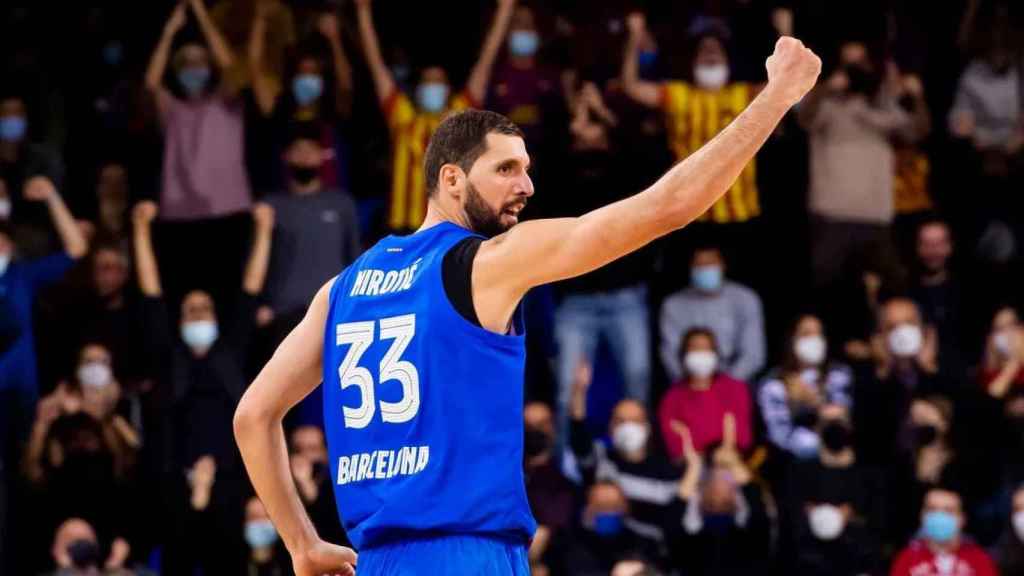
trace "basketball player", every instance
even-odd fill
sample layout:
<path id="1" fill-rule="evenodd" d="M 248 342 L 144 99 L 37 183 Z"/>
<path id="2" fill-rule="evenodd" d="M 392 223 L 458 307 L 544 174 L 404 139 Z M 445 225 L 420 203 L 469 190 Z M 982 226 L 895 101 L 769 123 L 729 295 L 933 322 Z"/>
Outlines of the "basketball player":
<path id="1" fill-rule="evenodd" d="M 519 301 L 531 287 L 584 274 L 688 224 L 714 203 L 730 186 L 788 110 L 812 88 L 820 71 L 821 61 L 798 41 L 784 36 L 767 62 L 768 85 L 725 130 L 643 192 L 577 218 L 536 220 L 517 225 L 519 214 L 534 192 L 528 172 L 530 162 L 520 130 L 502 115 L 468 110 L 445 119 L 431 139 L 425 157 L 425 177 L 430 196 L 426 219 L 417 233 L 384 238 L 318 292 L 301 324 L 288 336 L 242 398 L 234 420 L 236 438 L 256 490 L 290 552 L 297 576 L 355 573 L 356 552 L 320 540 L 304 510 L 291 478 L 281 418 L 322 381 L 331 475 L 341 517 L 357 550 L 359 575 L 523 575 L 529 572 L 527 549 L 535 527 L 526 498 L 522 474 L 524 335 Z"/>

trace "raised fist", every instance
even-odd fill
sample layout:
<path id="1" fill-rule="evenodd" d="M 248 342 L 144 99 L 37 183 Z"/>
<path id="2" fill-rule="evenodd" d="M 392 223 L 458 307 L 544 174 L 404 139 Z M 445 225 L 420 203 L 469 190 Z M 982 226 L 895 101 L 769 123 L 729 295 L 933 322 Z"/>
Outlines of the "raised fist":
<path id="1" fill-rule="evenodd" d="M 52 181 L 47 176 L 34 176 L 28 180 L 24 185 L 23 194 L 26 200 L 37 202 L 42 202 L 48 200 L 56 194 L 56 189 Z"/>
<path id="2" fill-rule="evenodd" d="M 329 40 L 337 40 L 340 34 L 338 18 L 333 12 L 324 12 L 317 18 L 316 25 L 317 29 L 322 36 Z"/>
<path id="3" fill-rule="evenodd" d="M 627 28 L 630 34 L 634 36 L 640 36 L 646 31 L 646 19 L 644 13 L 639 11 L 628 13 L 626 20 Z"/>
<path id="4" fill-rule="evenodd" d="M 787 104 L 792 105 L 799 101 L 808 92 L 814 87 L 821 70 L 821 60 L 798 40 L 784 35 L 777 41 L 774 53 L 766 60 L 766 66 L 768 77 L 768 86 L 783 98 Z"/>
<path id="5" fill-rule="evenodd" d="M 147 199 L 135 205 L 132 212 L 132 218 L 135 225 L 139 225 L 148 226 L 156 217 L 158 213 L 158 207 L 156 203 Z"/>

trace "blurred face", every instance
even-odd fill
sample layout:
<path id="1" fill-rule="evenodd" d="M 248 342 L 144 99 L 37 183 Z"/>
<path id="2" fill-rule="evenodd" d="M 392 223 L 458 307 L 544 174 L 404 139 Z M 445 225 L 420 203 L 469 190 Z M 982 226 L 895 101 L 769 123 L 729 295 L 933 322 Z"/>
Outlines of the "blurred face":
<path id="1" fill-rule="evenodd" d="M 800 319 L 796 326 L 795 335 L 796 338 L 813 336 L 823 336 L 823 327 L 821 321 L 817 318 L 813 316 L 805 316 Z"/>
<path id="2" fill-rule="evenodd" d="M 461 205 L 471 229 L 489 237 L 499 235 L 518 223 L 520 212 L 534 193 L 533 183 L 527 171 L 531 163 L 523 139 L 517 136 L 487 134 L 487 150 L 475 161 L 468 174 L 464 174 L 457 166 L 449 165 L 442 166 L 441 185 L 449 184 L 460 196 Z"/>
<path id="3" fill-rule="evenodd" d="M 204 291 L 197 290 L 188 293 L 182 302 L 181 315 L 182 323 L 201 321 L 216 321 L 215 311 L 212 299 L 209 294 Z"/>
<path id="4" fill-rule="evenodd" d="M 720 251 L 716 249 L 702 249 L 695 252 L 691 264 L 691 268 L 716 266 L 724 269 L 724 259 Z"/>
<path id="5" fill-rule="evenodd" d="M 714 352 L 715 350 L 713 340 L 706 334 L 696 334 L 690 338 L 685 352 L 702 351 L 707 351 Z"/>
<path id="6" fill-rule="evenodd" d="M 207 50 L 204 45 L 194 44 L 187 44 L 181 47 L 178 59 L 179 69 L 204 69 L 209 70 L 209 55 Z"/>
<path id="7" fill-rule="evenodd" d="M 954 516 L 960 529 L 962 529 L 964 521 L 962 513 L 962 506 L 960 497 L 957 493 L 945 490 L 936 489 L 930 491 L 926 496 L 923 508 L 923 515 L 932 512 L 943 512 Z"/>
<path id="8" fill-rule="evenodd" d="M 942 271 L 946 268 L 946 264 L 952 252 L 952 244 L 949 231 L 946 225 L 939 223 L 932 223 L 922 227 L 918 233 L 917 246 L 917 254 L 921 263 L 927 271 L 933 273 Z"/>
<path id="9" fill-rule="evenodd" d="M 868 63 L 867 52 L 866 46 L 860 42 L 845 42 L 840 49 L 840 63 L 843 65 L 864 65 Z"/>
<path id="10" fill-rule="evenodd" d="M 524 31 L 537 32 L 533 10 L 528 6 L 518 5 L 514 11 L 509 27 L 510 31 Z"/>
<path id="11" fill-rule="evenodd" d="M 1014 329 L 1020 326 L 1020 320 L 1014 309 L 1010 308 L 1003 308 L 996 313 L 993 318 L 991 329 L 994 332 Z"/>
<path id="12" fill-rule="evenodd" d="M 127 281 L 128 273 L 128 264 L 126 259 L 120 252 L 110 249 L 102 249 L 96 252 L 93 262 L 93 283 L 97 294 L 102 298 L 108 298 L 120 293 Z"/>
<path id="13" fill-rule="evenodd" d="M 636 401 L 627 399 L 619 402 L 615 407 L 613 411 L 610 423 L 613 429 L 620 424 L 628 422 L 645 425 L 647 424 L 647 416 L 646 411 L 642 405 Z"/>
<path id="14" fill-rule="evenodd" d="M 323 161 L 323 149 L 319 142 L 310 139 L 302 138 L 294 141 L 287 149 L 285 159 L 289 167 L 294 168 L 306 168 L 319 170 Z"/>
<path id="15" fill-rule="evenodd" d="M 617 486 L 609 484 L 595 484 L 588 494 L 587 515 L 592 516 L 598 514 L 625 514 L 627 510 L 627 502 L 621 491 Z"/>
<path id="16" fill-rule="evenodd" d="M 703 488 L 701 503 L 704 511 L 709 514 L 721 514 L 734 512 L 736 504 L 736 492 L 735 483 L 725 470 L 713 468 Z"/>
<path id="17" fill-rule="evenodd" d="M 526 405 L 524 409 L 524 424 L 526 427 L 541 431 L 553 438 L 555 434 L 554 427 L 554 419 L 550 408 L 545 404 L 541 402 L 533 402 Z"/>
<path id="18" fill-rule="evenodd" d="M 269 517 L 263 504 L 258 498 L 253 497 L 248 500 L 245 509 L 245 517 L 247 522 L 257 520 L 269 520 Z"/>
<path id="19" fill-rule="evenodd" d="M 895 299 L 886 303 L 882 316 L 882 325 L 883 331 L 888 332 L 900 325 L 908 324 L 920 327 L 922 323 L 920 315 L 916 305 L 912 301 L 905 299 Z"/>
<path id="20" fill-rule="evenodd" d="M 697 66 L 706 66 L 723 65 L 728 66 L 728 61 L 727 54 L 722 43 L 718 38 L 709 36 L 701 39 L 697 47 L 694 64 Z"/>
<path id="21" fill-rule="evenodd" d="M 641 560 L 623 560 L 614 565 L 611 572 L 611 576 L 637 576 L 643 573 L 647 566 Z"/>
<path id="22" fill-rule="evenodd" d="M 0 101 L 0 142 L 7 143 L 17 143 L 24 140 L 27 129 L 27 116 L 24 102 L 19 98 L 7 98 Z"/>
<path id="23" fill-rule="evenodd" d="M 96 545 L 97 537 L 93 529 L 86 521 L 76 518 L 72 518 L 61 524 L 56 533 L 51 553 L 58 567 L 63 568 L 71 568 L 73 564 L 67 547 L 72 543 L 78 541 L 88 541 Z"/>
<path id="24" fill-rule="evenodd" d="M 101 363 L 110 366 L 112 363 L 112 355 L 104 346 L 97 344 L 89 344 L 82 349 L 79 355 L 79 364 L 96 363 Z"/>
<path id="25" fill-rule="evenodd" d="M 323 432 L 316 426 L 304 426 L 296 429 L 292 435 L 292 446 L 293 452 L 301 455 L 310 461 L 316 463 L 327 464 L 327 449 L 325 443 Z"/>

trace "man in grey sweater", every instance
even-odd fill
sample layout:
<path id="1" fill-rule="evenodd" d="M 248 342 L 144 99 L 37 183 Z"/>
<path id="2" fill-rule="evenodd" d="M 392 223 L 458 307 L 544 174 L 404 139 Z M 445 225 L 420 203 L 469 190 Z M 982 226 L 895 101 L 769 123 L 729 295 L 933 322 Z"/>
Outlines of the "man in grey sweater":
<path id="1" fill-rule="evenodd" d="M 674 381 L 682 376 L 679 348 L 683 335 L 693 327 L 706 327 L 714 333 L 718 346 L 719 365 L 730 375 L 741 380 L 751 380 L 765 365 L 765 340 L 763 314 L 761 300 L 755 292 L 745 286 L 724 279 L 725 261 L 718 247 L 706 246 L 695 250 L 691 263 L 691 285 L 667 298 L 662 305 L 660 317 L 661 347 L 660 355 L 668 376 Z"/>

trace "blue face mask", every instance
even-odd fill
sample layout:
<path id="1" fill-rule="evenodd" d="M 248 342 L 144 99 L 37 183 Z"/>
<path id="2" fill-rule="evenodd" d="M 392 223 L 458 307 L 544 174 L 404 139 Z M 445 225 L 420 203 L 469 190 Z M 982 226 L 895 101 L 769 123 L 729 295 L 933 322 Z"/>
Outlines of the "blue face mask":
<path id="1" fill-rule="evenodd" d="M 0 140 L 9 142 L 23 140 L 27 129 L 27 119 L 23 116 L 7 116 L 0 119 Z"/>
<path id="2" fill-rule="evenodd" d="M 516 30 L 509 33 L 508 45 L 510 53 L 514 56 L 523 57 L 533 56 L 537 52 L 539 45 L 539 37 L 536 32 L 527 30 Z"/>
<path id="3" fill-rule="evenodd" d="M 193 349 L 208 349 L 216 340 L 219 334 L 218 327 L 215 322 L 208 320 L 186 322 L 181 329 L 181 336 L 186 345 Z"/>
<path id="4" fill-rule="evenodd" d="M 187 94 L 191 96 L 196 96 L 202 93 L 206 87 L 209 80 L 210 74 L 209 68 L 203 67 L 190 68 L 192 67 L 179 70 L 177 77 L 180 84 Z"/>
<path id="5" fill-rule="evenodd" d="M 245 539 L 251 548 L 265 548 L 274 544 L 278 538 L 278 534 L 272 522 L 268 520 L 258 520 L 256 521 L 248 522 L 245 527 Z"/>
<path id="6" fill-rule="evenodd" d="M 694 266 L 691 271 L 691 279 L 693 286 L 702 291 L 709 292 L 715 292 L 721 288 L 723 281 L 723 275 L 722 268 L 717 265 Z"/>
<path id="7" fill-rule="evenodd" d="M 638 64 L 640 69 L 644 71 L 650 70 L 656 64 L 658 53 L 655 51 L 640 51 L 638 58 Z"/>
<path id="8" fill-rule="evenodd" d="M 293 79 L 292 86 L 293 95 L 297 104 L 301 106 L 305 106 L 320 98 L 323 90 L 323 80 L 321 76 L 313 74 L 300 74 Z"/>
<path id="9" fill-rule="evenodd" d="M 621 533 L 624 527 L 623 520 L 623 515 L 619 513 L 599 513 L 594 516 L 593 525 L 593 531 L 602 536 L 615 536 Z"/>
<path id="10" fill-rule="evenodd" d="M 440 82 L 423 82 L 417 89 L 416 97 L 418 106 L 424 111 L 432 113 L 437 113 L 443 110 L 447 104 L 448 96 L 448 86 Z"/>
<path id="11" fill-rule="evenodd" d="M 932 511 L 925 514 L 922 526 L 922 535 L 927 539 L 940 544 L 948 542 L 952 540 L 957 536 L 959 529 L 956 517 L 944 511 Z"/>

